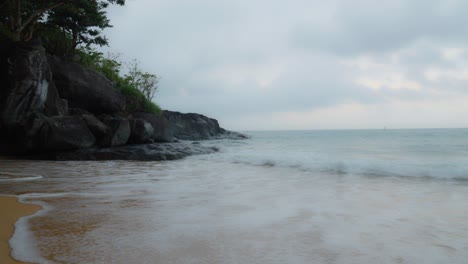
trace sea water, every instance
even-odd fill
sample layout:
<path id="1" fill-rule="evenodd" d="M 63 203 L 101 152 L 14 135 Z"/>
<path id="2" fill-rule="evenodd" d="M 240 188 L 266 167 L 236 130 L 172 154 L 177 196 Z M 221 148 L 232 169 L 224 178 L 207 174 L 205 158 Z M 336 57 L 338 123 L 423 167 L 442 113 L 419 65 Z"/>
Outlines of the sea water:
<path id="1" fill-rule="evenodd" d="M 389 130 L 294 131 L 248 132 L 251 139 L 204 141 L 200 144 L 219 146 L 220 153 L 194 156 L 178 161 L 151 162 L 117 161 L 94 162 L 0 161 L 0 194 L 19 195 L 21 201 L 38 203 L 45 207 L 41 212 L 17 222 L 14 236 L 10 242 L 16 259 L 41 263 L 468 263 L 468 129 L 443 129 Z"/>

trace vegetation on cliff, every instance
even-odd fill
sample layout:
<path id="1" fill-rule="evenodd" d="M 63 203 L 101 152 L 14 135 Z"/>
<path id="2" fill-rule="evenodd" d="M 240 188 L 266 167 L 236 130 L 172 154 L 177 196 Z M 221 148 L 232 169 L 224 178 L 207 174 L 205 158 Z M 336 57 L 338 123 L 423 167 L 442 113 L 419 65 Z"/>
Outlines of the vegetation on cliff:
<path id="1" fill-rule="evenodd" d="M 151 102 L 158 87 L 159 77 L 151 73 L 143 72 L 139 69 L 138 64 L 134 61 L 130 64 L 127 74 L 122 74 L 122 68 L 124 64 L 119 60 L 119 56 L 114 54 L 109 54 L 106 56 L 101 52 L 94 50 L 89 47 L 84 47 L 77 50 L 76 53 L 80 56 L 82 64 L 104 74 L 109 79 L 113 82 L 115 87 L 120 90 L 127 100 L 127 112 L 137 112 L 139 111 L 159 114 L 162 110 L 157 105 Z"/>
<path id="2" fill-rule="evenodd" d="M 106 13 L 106 8 L 111 4 L 124 5 L 126 0 L 0 0 L 0 40 L 18 42 L 28 42 L 34 37 L 40 37 L 46 50 L 50 54 L 75 61 L 104 74 L 126 98 L 127 103 L 126 112 L 130 113 L 140 111 L 154 113 L 160 113 L 160 108 L 151 101 L 158 87 L 159 77 L 154 74 L 142 71 L 135 62 L 130 63 L 127 74 L 123 74 L 122 66 L 129 63 L 122 63 L 115 55 L 105 55 L 91 47 L 108 45 L 108 41 L 101 30 L 112 27 Z"/>

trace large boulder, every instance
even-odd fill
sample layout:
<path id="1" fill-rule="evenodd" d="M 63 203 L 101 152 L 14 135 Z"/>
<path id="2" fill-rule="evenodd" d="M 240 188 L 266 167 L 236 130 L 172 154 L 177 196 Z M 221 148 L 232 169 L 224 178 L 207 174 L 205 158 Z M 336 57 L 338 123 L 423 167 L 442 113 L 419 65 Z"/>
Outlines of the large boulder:
<path id="1" fill-rule="evenodd" d="M 174 138 L 169 127 L 169 125 L 167 119 L 161 114 L 154 114 L 150 113 L 138 112 L 139 113 L 135 113 L 131 116 L 135 119 L 140 119 L 145 121 L 149 123 L 153 128 L 153 134 L 151 138 L 156 142 L 170 142 L 174 141 Z"/>
<path id="2" fill-rule="evenodd" d="M 116 117 L 111 117 L 105 116 L 101 118 L 101 119 L 105 125 L 109 128 L 108 133 L 100 140 L 99 145 L 103 147 L 110 147 L 119 146 L 123 145 L 127 143 L 131 133 L 129 120 L 124 118 Z"/>
<path id="3" fill-rule="evenodd" d="M 186 140 L 201 140 L 210 139 L 220 135 L 224 133 L 224 129 L 220 128 L 217 120 L 198 114 L 191 113 L 185 114 L 179 112 L 167 111 L 163 111 L 163 115 L 166 120 L 168 124 L 168 128 L 171 134 L 175 137 L 179 139 Z"/>
<path id="4" fill-rule="evenodd" d="M 93 70 L 84 67 L 76 63 L 66 61 L 54 56 L 48 56 L 48 61 L 52 71 L 54 81 L 60 97 L 68 100 L 70 107 L 82 108 L 93 113 L 100 114 L 104 113 L 111 114 L 125 110 L 125 98 L 120 91 L 114 88 L 112 82 L 103 75 Z"/>
<path id="5" fill-rule="evenodd" d="M 3 144 L 1 151 L 2 154 L 19 155 L 37 151 L 41 148 L 41 140 L 39 136 L 42 129 L 46 123 L 47 117 L 42 114 L 34 113 L 20 118 L 13 124 L 5 125 L 1 132 L 5 134 L 2 137 Z"/>
<path id="6" fill-rule="evenodd" d="M 96 139 L 87 127 L 86 123 L 80 118 L 76 116 L 61 116 L 47 117 L 42 114 L 35 113 L 21 118 L 13 125 L 6 128 L 6 134 L 9 142 L 4 143 L 5 148 L 0 151 L 4 154 L 33 154 L 39 152 L 45 152 L 63 150 L 72 150 L 91 147 L 95 144 Z"/>
<path id="7" fill-rule="evenodd" d="M 78 116 L 66 116 L 64 117 L 58 116 L 46 118 L 39 135 L 39 140 L 40 149 L 49 151 L 54 150 L 71 150 L 75 149 L 88 148 L 94 145 L 96 140 L 94 136 L 88 128 L 86 123 Z"/>
<path id="8" fill-rule="evenodd" d="M 48 115 L 62 115 L 67 114 L 67 104 L 65 100 L 61 100 L 54 84 L 52 80 L 52 76 L 47 59 L 44 48 L 36 43 L 19 44 L 10 47 L 9 52 L 0 54 L 1 73 L 3 83 L 1 91 L 0 102 L 1 119 L 5 126 L 11 126 L 18 122 L 20 119 L 33 113 L 44 113 Z"/>
<path id="9" fill-rule="evenodd" d="M 93 115 L 89 114 L 82 114 L 78 116 L 82 117 L 81 118 L 86 124 L 88 128 L 98 140 L 104 139 L 103 138 L 107 135 L 108 135 L 110 131 L 109 127 L 102 122 Z"/>
<path id="10" fill-rule="evenodd" d="M 154 132 L 153 126 L 151 124 L 144 120 L 140 119 L 131 119 L 129 120 L 131 133 L 130 136 L 128 143 L 138 144 L 145 143 L 153 143 L 153 139 L 152 139 Z"/>

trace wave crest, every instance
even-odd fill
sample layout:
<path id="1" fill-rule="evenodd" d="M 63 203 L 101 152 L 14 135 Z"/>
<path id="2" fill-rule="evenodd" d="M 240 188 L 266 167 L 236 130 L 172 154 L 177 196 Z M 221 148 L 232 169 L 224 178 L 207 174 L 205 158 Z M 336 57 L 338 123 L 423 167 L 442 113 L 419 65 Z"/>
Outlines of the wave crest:
<path id="1" fill-rule="evenodd" d="M 8 172 L 0 172 L 0 182 L 11 181 L 28 181 L 41 179 L 44 177 L 40 175 L 30 174 L 10 173 Z"/>

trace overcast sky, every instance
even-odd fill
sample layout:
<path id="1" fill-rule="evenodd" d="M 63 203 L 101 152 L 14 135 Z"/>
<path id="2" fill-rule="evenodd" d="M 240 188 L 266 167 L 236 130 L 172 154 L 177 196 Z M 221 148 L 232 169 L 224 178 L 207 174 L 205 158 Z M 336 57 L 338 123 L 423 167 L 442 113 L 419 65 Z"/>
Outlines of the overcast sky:
<path id="1" fill-rule="evenodd" d="M 223 127 L 234 130 L 319 129 L 454 127 L 468 127 L 468 1 L 464 0 L 326 0 L 290 0 L 286 1 L 244 0 L 127 0 L 125 7 L 110 7 L 109 16 L 114 27 L 106 31 L 110 42 L 110 51 L 124 54 L 122 60 L 138 59 L 145 71 L 153 72 L 162 77 L 155 101 L 164 109 L 199 113 L 218 119 Z"/>

